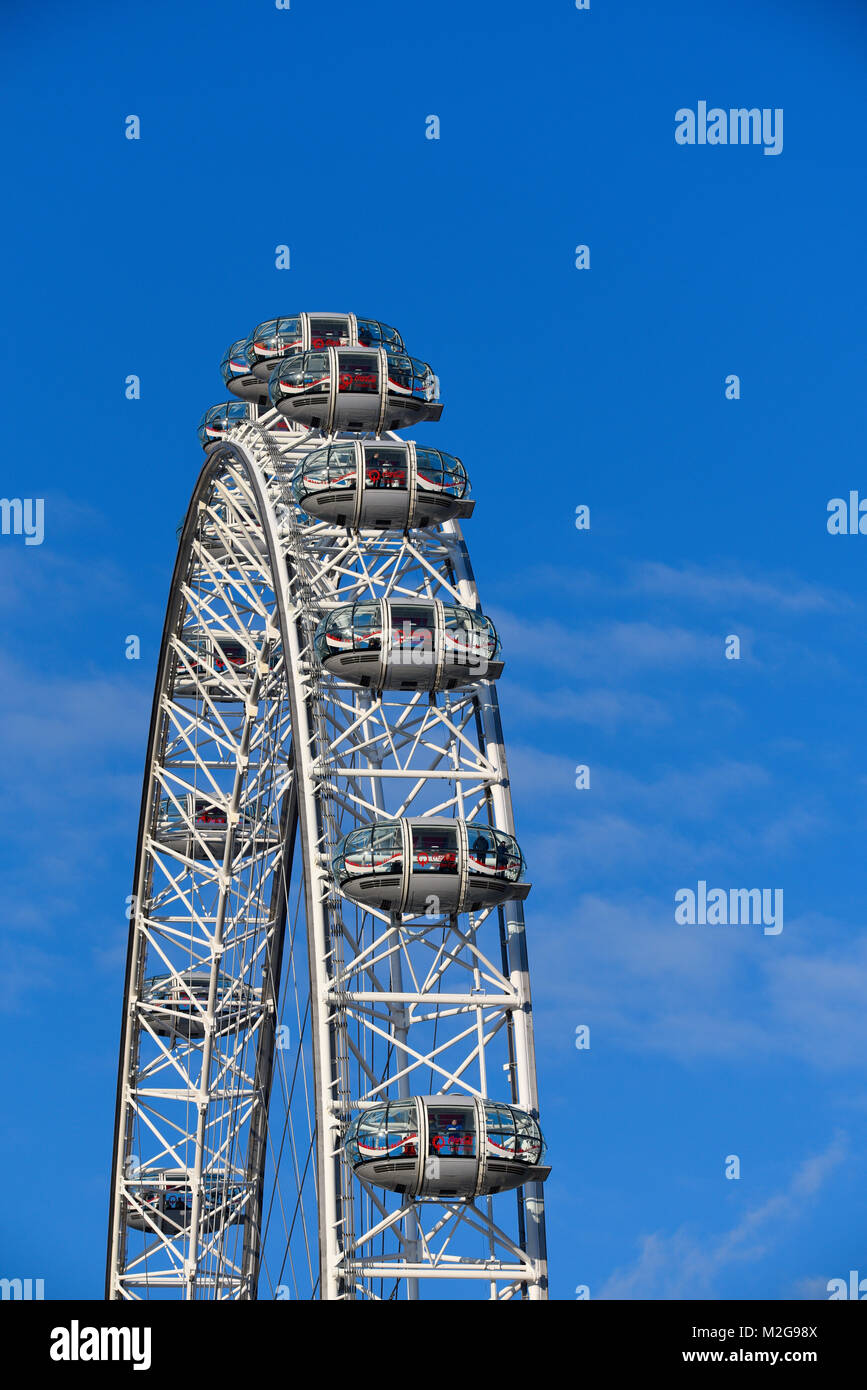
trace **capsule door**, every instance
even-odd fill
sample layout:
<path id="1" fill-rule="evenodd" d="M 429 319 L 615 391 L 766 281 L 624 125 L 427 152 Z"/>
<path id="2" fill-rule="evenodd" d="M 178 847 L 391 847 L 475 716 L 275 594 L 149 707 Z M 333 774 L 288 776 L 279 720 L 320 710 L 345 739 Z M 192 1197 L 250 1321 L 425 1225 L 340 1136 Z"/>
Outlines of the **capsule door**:
<path id="1" fill-rule="evenodd" d="M 404 603 L 392 600 L 387 603 L 388 638 L 387 659 L 388 685 L 392 688 L 417 689 L 432 689 L 436 683 L 439 664 L 438 655 L 441 643 L 441 604 L 421 604 L 416 601 Z"/>
<path id="2" fill-rule="evenodd" d="M 408 524 L 412 492 L 412 469 L 408 445 L 384 444 L 377 441 L 363 444 L 362 480 L 363 484 L 362 502 L 358 524 L 361 529 L 402 529 Z"/>
<path id="3" fill-rule="evenodd" d="M 479 1177 L 479 1125 L 476 1107 L 473 1102 L 434 1097 L 425 1102 L 427 1138 L 427 1148 L 422 1189 L 424 1195 L 442 1197 L 471 1198 L 476 1194 Z"/>
<path id="4" fill-rule="evenodd" d="M 426 911 L 433 915 L 457 912 L 461 898 L 462 873 L 461 828 L 457 821 L 420 820 L 406 822 L 411 840 L 408 883 L 404 910 L 412 912 Z"/>
<path id="5" fill-rule="evenodd" d="M 332 414 L 329 428 L 333 430 L 365 431 L 370 430 L 380 433 L 382 426 L 382 397 L 385 381 L 385 352 L 377 349 L 353 348 L 328 348 L 331 361 L 332 387 Z"/>
<path id="6" fill-rule="evenodd" d="M 308 350 L 320 351 L 329 348 L 347 347 L 357 343 L 357 333 L 354 315 L 317 313 L 300 315 L 305 338 L 304 345 Z"/>

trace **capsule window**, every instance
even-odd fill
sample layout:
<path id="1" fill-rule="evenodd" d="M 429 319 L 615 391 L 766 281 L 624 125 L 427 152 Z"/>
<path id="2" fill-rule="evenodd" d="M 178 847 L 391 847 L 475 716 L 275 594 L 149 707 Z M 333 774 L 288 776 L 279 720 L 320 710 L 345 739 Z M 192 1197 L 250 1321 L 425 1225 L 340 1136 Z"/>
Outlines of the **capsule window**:
<path id="1" fill-rule="evenodd" d="M 328 480 L 331 485 L 351 486 L 355 485 L 355 454 L 354 445 L 338 445 L 329 447 L 327 456 Z"/>
<path id="2" fill-rule="evenodd" d="M 354 449 L 352 445 L 340 445 L 312 451 L 295 471 L 292 482 L 293 492 L 298 501 L 310 494 L 324 488 L 353 488 L 356 482 Z"/>
<path id="3" fill-rule="evenodd" d="M 300 319 L 296 318 L 285 318 L 267 321 L 259 325 L 254 331 L 251 342 L 253 356 L 259 355 L 264 357 L 285 355 L 295 349 L 301 349 Z"/>
<path id="4" fill-rule="evenodd" d="M 277 321 L 276 329 L 276 333 L 279 338 L 283 340 L 283 344 L 287 347 L 297 342 L 300 346 L 301 336 L 300 318 L 283 318 Z"/>
<path id="5" fill-rule="evenodd" d="M 192 1193 L 189 1191 L 185 1192 L 167 1191 L 164 1200 L 164 1211 L 169 1214 L 192 1210 Z"/>
<path id="6" fill-rule="evenodd" d="M 329 364 L 327 354 L 312 352 L 301 358 L 304 385 L 315 384 L 329 377 Z"/>
<path id="7" fill-rule="evenodd" d="M 475 616 L 467 608 L 450 606 L 444 609 L 444 624 L 446 639 L 446 651 L 454 656 L 464 657 L 472 663 L 490 655 L 487 634 L 483 626 L 474 621 Z"/>
<path id="8" fill-rule="evenodd" d="M 538 1126 L 533 1118 L 516 1110 L 515 1117 L 517 1135 L 516 1142 L 516 1149 L 517 1157 L 528 1163 L 539 1164 L 542 1153 L 542 1139 Z"/>
<path id="9" fill-rule="evenodd" d="M 414 395 L 427 399 L 433 399 L 435 395 L 435 383 L 434 376 L 428 364 L 416 358 L 409 358 L 412 372 L 412 391 Z"/>
<path id="10" fill-rule="evenodd" d="M 428 1110 L 429 1154 L 442 1158 L 472 1158 L 477 1156 L 475 1109 L 429 1105 Z"/>
<path id="11" fill-rule="evenodd" d="M 487 826 L 479 827 L 468 826 L 469 862 L 469 874 L 486 875 L 504 879 L 509 882 L 516 882 L 520 877 L 523 867 L 523 859 L 515 841 L 510 835 Z"/>
<path id="12" fill-rule="evenodd" d="M 478 829 L 474 831 L 472 827 L 468 827 L 469 869 L 470 873 L 489 866 L 493 867 L 495 862 L 495 845 L 492 833 L 485 829 Z"/>
<path id="13" fill-rule="evenodd" d="M 379 873 L 401 873 L 403 864 L 401 825 L 388 824 L 373 827 L 372 843 L 373 871 Z"/>
<path id="14" fill-rule="evenodd" d="M 383 1156 L 388 1144 L 387 1105 L 365 1111 L 359 1118 L 355 1127 L 355 1131 L 349 1146 L 351 1158 L 357 1163 Z"/>
<path id="15" fill-rule="evenodd" d="M 228 349 L 221 363 L 221 370 L 224 381 L 228 382 L 234 377 L 245 372 L 247 368 L 246 352 L 247 340 L 242 338 L 233 343 Z"/>
<path id="16" fill-rule="evenodd" d="M 353 445 L 339 445 L 328 447 L 325 463 L 325 478 L 329 486 L 351 487 L 355 486 L 355 451 Z"/>
<path id="17" fill-rule="evenodd" d="M 345 875 L 360 875 L 371 872 L 373 862 L 370 827 L 364 827 L 349 834 L 345 839 L 341 855 L 337 859 L 337 868 Z"/>
<path id="18" fill-rule="evenodd" d="M 435 613 L 432 606 L 405 605 L 392 601 L 390 608 L 391 642 L 393 650 L 432 651 L 435 627 Z"/>
<path id="19" fill-rule="evenodd" d="M 340 351 L 339 358 L 338 389 L 343 393 L 376 393 L 379 388 L 379 364 L 376 358 Z"/>
<path id="20" fill-rule="evenodd" d="M 277 320 L 271 320 L 261 323 L 253 332 L 252 339 L 254 351 L 262 351 L 272 348 L 276 342 L 277 332 Z"/>
<path id="21" fill-rule="evenodd" d="M 215 647 L 214 658 L 215 669 L 219 672 L 226 670 L 227 666 L 234 668 L 243 667 L 247 662 L 247 652 L 242 643 L 234 640 L 220 640 L 219 645 L 224 655 L 225 661 Z"/>
<path id="22" fill-rule="evenodd" d="M 359 343 L 364 347 L 379 346 L 382 339 L 381 326 L 378 322 L 364 319 L 357 319 L 357 334 Z"/>
<path id="23" fill-rule="evenodd" d="M 418 1127 L 416 1107 L 414 1103 L 397 1103 L 393 1102 L 388 1105 L 387 1122 L 387 1143 L 390 1156 L 403 1157 L 418 1157 Z"/>
<path id="24" fill-rule="evenodd" d="M 411 359 L 403 355 L 389 354 L 388 359 L 388 376 L 389 382 L 411 392 L 413 385 L 413 372 Z"/>
<path id="25" fill-rule="evenodd" d="M 350 633 L 352 629 L 352 608 L 342 608 L 335 611 L 331 616 L 328 623 L 328 632 L 336 635 L 346 633 Z"/>
<path id="26" fill-rule="evenodd" d="M 367 446 L 364 452 L 365 484 L 366 488 L 407 489 L 407 470 L 406 451 L 402 449 L 373 446 Z"/>
<path id="27" fill-rule="evenodd" d="M 412 871 L 416 873 L 437 873 L 453 875 L 457 873 L 457 827 L 441 826 L 427 826 L 412 824 L 412 852 L 413 856 Z"/>
<path id="28" fill-rule="evenodd" d="M 444 488 L 447 493 L 459 499 L 466 497 L 470 491 L 469 479 L 462 463 L 457 459 L 447 459 L 444 468 Z"/>
<path id="29" fill-rule="evenodd" d="M 440 493 L 459 499 L 464 497 L 469 489 L 467 474 L 461 461 L 456 457 L 430 449 L 417 447 L 416 451 L 418 483 L 421 490 Z"/>
<path id="30" fill-rule="evenodd" d="M 337 318 L 315 317 L 310 320 L 310 348 L 316 350 L 320 350 L 330 347 L 339 347 L 347 344 L 349 340 L 348 320 L 344 317 Z"/>
<path id="31" fill-rule="evenodd" d="M 366 602 L 355 605 L 349 618 L 351 624 L 353 649 L 357 651 L 380 651 L 382 643 L 382 625 L 380 604 L 376 602 Z"/>
<path id="32" fill-rule="evenodd" d="M 242 402 L 235 402 L 216 405 L 208 409 L 202 417 L 199 424 L 199 434 L 214 434 L 227 428 L 229 424 L 246 419 L 246 405 Z"/>
<path id="33" fill-rule="evenodd" d="M 286 358 L 276 369 L 276 377 L 272 375 L 271 381 L 277 379 L 282 383 L 289 385 L 299 386 L 303 384 L 305 374 L 304 370 L 305 360 L 302 355 L 294 355 Z"/>
<path id="34" fill-rule="evenodd" d="M 496 872 L 510 882 L 515 882 L 520 878 L 523 868 L 523 858 L 516 842 L 510 835 L 500 831 L 494 831 L 496 842 Z"/>
<path id="35" fill-rule="evenodd" d="M 511 1160 L 517 1157 L 517 1140 L 515 1114 L 507 1105 L 487 1104 L 485 1110 L 488 1154 Z"/>

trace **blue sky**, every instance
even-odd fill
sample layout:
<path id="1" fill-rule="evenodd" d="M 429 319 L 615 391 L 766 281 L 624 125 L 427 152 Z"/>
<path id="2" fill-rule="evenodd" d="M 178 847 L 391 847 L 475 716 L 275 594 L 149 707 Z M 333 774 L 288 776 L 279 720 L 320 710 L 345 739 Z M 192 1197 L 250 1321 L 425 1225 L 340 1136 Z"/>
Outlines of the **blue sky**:
<path id="1" fill-rule="evenodd" d="M 6 276 L 4 495 L 45 498 L 45 543 L 0 535 L 0 753 L 5 774 L 3 969 L 0 986 L 5 1084 L 0 1274 L 45 1278 L 48 1296 L 101 1296 L 117 1045 L 129 889 L 151 694 L 176 532 L 201 462 L 194 427 L 203 409 L 226 396 L 216 368 L 225 346 L 264 318 L 309 308 L 350 309 L 392 322 L 441 377 L 445 413 L 417 437 L 462 455 L 479 502 L 467 532 L 484 606 L 500 624 L 508 664 L 500 688 L 519 833 L 535 884 L 528 906 L 543 1124 L 550 1146 L 551 1294 L 568 1299 L 585 1283 L 594 1298 L 824 1297 L 828 1279 L 867 1269 L 864 885 L 865 536 L 828 536 L 827 500 L 867 486 L 863 374 L 864 9 L 852 0 L 735 0 L 714 8 L 683 0 L 526 4 L 354 5 L 338 0 L 138 6 L 49 3 L 4 18 L 5 215 L 0 233 Z M 676 925 L 673 894 L 702 880 L 715 887 L 783 887 L 785 930 Z M 675 111 L 707 105 L 784 109 L 784 151 L 676 144 Z M 125 660 L 125 636 L 141 636 L 142 660 Z M 124 399 L 127 374 L 141 376 L 141 401 Z M 141 141 L 124 139 L 125 116 L 141 117 Z M 291 246 L 291 270 L 274 268 L 274 247 Z M 741 660 L 724 659 L 726 635 L 741 637 Z M 590 270 L 575 270 L 575 245 L 590 245 Z M 590 765 L 591 789 L 575 790 L 576 764 Z M 590 531 L 573 526 L 579 503 L 591 507 Z M 574 1048 L 577 1025 L 590 1026 L 590 1051 Z M 728 1154 L 740 1156 L 741 1179 L 723 1177 Z M 427 115 L 440 116 L 441 139 L 425 140 Z M 724 398 L 730 373 L 740 376 L 740 400 Z"/>

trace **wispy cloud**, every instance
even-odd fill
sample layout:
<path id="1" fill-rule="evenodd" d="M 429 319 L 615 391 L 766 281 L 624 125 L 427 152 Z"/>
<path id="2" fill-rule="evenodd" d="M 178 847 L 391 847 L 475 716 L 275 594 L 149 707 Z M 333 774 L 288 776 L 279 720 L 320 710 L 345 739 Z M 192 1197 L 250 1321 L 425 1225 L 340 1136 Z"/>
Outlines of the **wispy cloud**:
<path id="1" fill-rule="evenodd" d="M 803 1161 L 795 1171 L 786 1189 L 747 1209 L 734 1226 L 721 1234 L 702 1236 L 686 1225 L 669 1234 L 655 1233 L 640 1238 L 638 1259 L 631 1265 L 613 1271 L 597 1296 L 606 1300 L 714 1298 L 717 1278 L 733 1265 L 759 1262 L 788 1229 L 797 1224 L 810 1200 L 848 1157 L 847 1137 L 839 1132 L 822 1152 Z"/>
<path id="2" fill-rule="evenodd" d="M 674 922 L 673 893 L 669 906 L 643 897 L 631 902 L 609 900 L 596 894 L 580 894 L 573 903 L 561 893 L 566 909 L 548 917 L 536 913 L 530 921 L 537 1027 L 547 1046 L 571 1035 L 578 1020 L 604 1031 L 609 1046 L 646 1056 L 651 1051 L 690 1068 L 709 1058 L 752 1065 L 756 1057 L 788 1059 L 826 1074 L 861 1066 L 867 1046 L 867 940 L 852 937 L 845 925 L 814 916 L 792 918 L 779 937 L 766 937 L 758 927 L 689 927 Z M 564 971 L 564 960 L 580 960 L 580 970 Z"/>
<path id="3" fill-rule="evenodd" d="M 0 754 L 8 812 L 3 847 L 6 902 L 0 931 L 6 939 L 4 971 L 0 983 L 0 1011 L 32 1011 L 45 993 L 80 980 L 91 951 L 110 951 L 125 936 L 124 897 L 130 877 L 151 697 L 149 674 L 138 663 L 120 664 L 116 675 L 30 668 L 8 654 L 0 656 L 4 712 L 0 727 Z"/>
<path id="4" fill-rule="evenodd" d="M 557 687 L 548 691 L 519 685 L 504 678 L 499 684 L 501 706 L 506 716 L 545 723 L 557 722 L 588 726 L 610 731 L 626 726 L 632 729 L 660 727 L 671 722 L 673 715 L 662 700 L 639 692 L 598 687 L 582 690 Z"/>
<path id="5" fill-rule="evenodd" d="M 820 585 L 807 583 L 793 575 L 752 575 L 734 570 L 715 570 L 694 565 L 678 567 L 656 562 L 645 562 L 632 572 L 629 588 L 632 593 L 671 597 L 693 604 L 731 608 L 762 607 L 795 614 L 818 613 L 838 613 L 851 610 L 855 605 L 850 596 Z"/>
<path id="6" fill-rule="evenodd" d="M 613 573 L 605 574 L 592 570 L 553 565 L 532 566 L 499 583 L 496 592 L 507 595 L 530 591 L 579 598 L 590 605 L 597 600 L 606 604 L 619 599 L 675 599 L 694 606 L 775 610 L 782 615 L 828 614 L 852 611 L 857 605 L 850 595 L 825 585 L 806 582 L 798 575 L 778 571 L 764 572 L 757 568 L 747 570 L 725 563 L 715 566 L 691 564 L 679 566 L 649 559 L 626 564 Z"/>
<path id="7" fill-rule="evenodd" d="M 501 608 L 491 608 L 491 614 L 502 639 L 507 660 L 532 659 L 533 667 L 568 673 L 580 678 L 615 680 L 647 668 L 669 670 L 686 665 L 724 665 L 722 638 L 716 634 L 705 634 L 672 624 L 665 625 L 644 621 L 612 621 L 593 624 L 585 622 L 568 624 L 552 619 L 531 620 L 520 618 Z"/>

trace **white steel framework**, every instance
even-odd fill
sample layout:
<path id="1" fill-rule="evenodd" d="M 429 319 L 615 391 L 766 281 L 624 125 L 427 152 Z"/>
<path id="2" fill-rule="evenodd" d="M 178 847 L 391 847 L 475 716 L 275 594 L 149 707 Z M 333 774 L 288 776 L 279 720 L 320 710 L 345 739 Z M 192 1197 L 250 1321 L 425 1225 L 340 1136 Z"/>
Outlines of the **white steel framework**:
<path id="1" fill-rule="evenodd" d="M 183 527 L 167 614 L 151 724 L 136 863 L 119 1074 L 106 1292 L 108 1298 L 545 1298 L 547 1291 L 542 1184 L 476 1199 L 400 1197 L 355 1178 L 341 1143 L 348 1121 L 372 1102 L 420 1094 L 500 1099 L 538 1116 L 530 988 L 521 901 L 458 916 L 443 914 L 433 893 L 423 916 L 361 908 L 342 895 L 330 869 L 335 847 L 348 830 L 383 817 L 449 816 L 514 832 L 506 759 L 493 680 L 452 691 L 367 691 L 329 674 L 314 659 L 313 632 L 327 610 L 358 599 L 435 599 L 479 609 L 465 541 L 455 520 L 429 530 L 360 532 L 304 516 L 288 486 L 297 461 L 324 441 L 319 431 L 274 432 L 276 413 L 253 411 L 206 460 Z"/>

